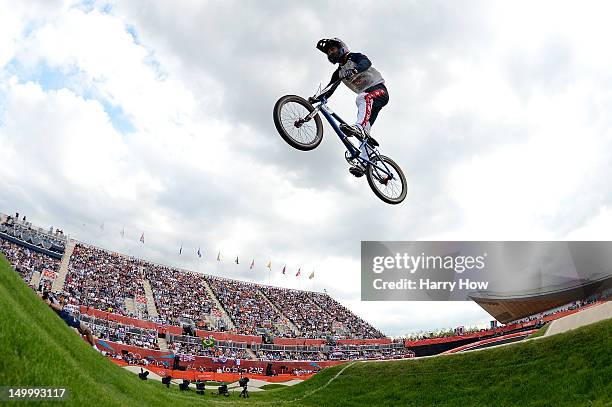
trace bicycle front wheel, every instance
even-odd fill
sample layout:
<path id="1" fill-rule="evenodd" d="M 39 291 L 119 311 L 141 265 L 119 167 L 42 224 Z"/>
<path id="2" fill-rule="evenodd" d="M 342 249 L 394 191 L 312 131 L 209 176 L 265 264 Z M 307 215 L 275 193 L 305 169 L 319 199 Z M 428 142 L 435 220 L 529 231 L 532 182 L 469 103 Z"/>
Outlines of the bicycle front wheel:
<path id="1" fill-rule="evenodd" d="M 288 95 L 279 99 L 274 106 L 273 112 L 274 124 L 281 137 L 290 145 L 298 150 L 307 151 L 314 149 L 321 143 L 323 134 L 323 127 L 321 119 L 318 114 L 308 121 L 303 119 L 315 109 L 307 100 L 299 96 L 293 95 Z"/>
<path id="2" fill-rule="evenodd" d="M 383 201 L 389 204 L 399 204 L 404 200 L 407 194 L 407 182 L 404 174 L 399 165 L 388 157 L 380 155 L 371 158 L 372 163 L 368 165 L 366 173 L 368 182 L 373 192 Z M 382 170 L 385 169 L 389 174 Z"/>

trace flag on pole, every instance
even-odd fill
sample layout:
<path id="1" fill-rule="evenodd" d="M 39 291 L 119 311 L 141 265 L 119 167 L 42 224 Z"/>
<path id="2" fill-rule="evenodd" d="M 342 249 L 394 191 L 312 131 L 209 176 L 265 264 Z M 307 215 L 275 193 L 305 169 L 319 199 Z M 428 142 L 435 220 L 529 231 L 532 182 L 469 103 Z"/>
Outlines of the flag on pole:
<path id="1" fill-rule="evenodd" d="M 271 261 L 269 261 L 267 265 L 267 267 L 271 272 Z"/>
<path id="2" fill-rule="evenodd" d="M 285 275 L 286 273 L 286 266 L 284 266 L 282 270 L 282 274 Z"/>
<path id="3" fill-rule="evenodd" d="M 299 268 L 295 276 L 298 277 L 301 275 L 301 268 Z"/>
<path id="4" fill-rule="evenodd" d="M 140 238 L 140 242 L 144 244 L 145 243 L 144 232 L 143 232 Z"/>
<path id="5" fill-rule="evenodd" d="M 253 259 L 250 265 L 250 269 L 253 269 L 254 267 L 254 259 Z"/>
<path id="6" fill-rule="evenodd" d="M 182 253 L 182 249 L 183 249 L 182 243 L 179 250 L 179 255 L 183 254 Z"/>
<path id="7" fill-rule="evenodd" d="M 217 261 L 220 262 L 221 260 L 221 255 L 220 251 L 218 252 Z"/>
<path id="8" fill-rule="evenodd" d="M 201 258 L 202 256 L 201 251 L 199 246 L 197 253 L 198 257 Z"/>
<path id="9" fill-rule="evenodd" d="M 312 279 L 314 279 L 315 275 L 314 269 L 310 275 L 309 276 L 310 281 Z"/>
<path id="10" fill-rule="evenodd" d="M 237 264 L 239 264 L 239 260 L 237 255 L 235 262 Z"/>

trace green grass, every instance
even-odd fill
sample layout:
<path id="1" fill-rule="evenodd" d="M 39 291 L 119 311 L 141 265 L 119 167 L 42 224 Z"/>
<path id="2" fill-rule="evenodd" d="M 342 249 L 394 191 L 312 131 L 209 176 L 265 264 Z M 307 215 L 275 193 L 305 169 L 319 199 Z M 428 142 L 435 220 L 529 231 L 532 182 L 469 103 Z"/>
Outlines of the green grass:
<path id="1" fill-rule="evenodd" d="M 34 294 L 0 256 L 0 349 L 4 350 L 0 364 L 0 386 L 30 386 L 63 387 L 69 389 L 71 400 L 60 405 L 130 406 L 135 405 L 167 406 L 232 404 L 311 406 L 441 405 L 456 406 L 490 405 L 555 406 L 612 406 L 612 319 L 564 334 L 498 348 L 449 356 L 407 361 L 360 363 L 351 364 L 342 374 L 324 388 L 320 389 L 347 364 L 326 369 L 309 380 L 295 386 L 252 393 L 249 400 L 238 399 L 237 395 L 227 398 L 181 393 L 174 387 L 167 389 L 155 381 L 140 381 L 137 376 L 116 366 L 95 352 L 42 302 Z M 35 403 L 38 406 L 52 403 Z"/>
<path id="2" fill-rule="evenodd" d="M 211 381 L 206 381 L 206 385 L 209 386 L 219 386 L 225 384 L 229 384 L 229 382 L 225 382 Z"/>
<path id="3" fill-rule="evenodd" d="M 544 335 L 550 326 L 551 322 L 547 322 L 546 324 L 539 329 L 534 333 L 530 335 L 529 335 L 528 339 L 540 337 Z"/>
<path id="4" fill-rule="evenodd" d="M 555 406 L 612 406 L 612 319 L 548 338 L 479 351 L 410 361 L 361 363 L 354 363 L 326 388 L 302 400 L 302 404 L 310 406 L 324 406 L 419 405 L 462 406 L 482 405 L 508 406 L 512 405 Z M 302 384 L 281 390 L 275 390 L 251 396 L 257 400 L 288 400 L 301 397 L 304 393 L 325 383 L 344 366 L 329 368 Z"/>
<path id="5" fill-rule="evenodd" d="M 277 383 L 272 383 L 260 387 L 261 389 L 266 390 L 270 390 L 282 388 L 286 388 L 289 386 Z"/>

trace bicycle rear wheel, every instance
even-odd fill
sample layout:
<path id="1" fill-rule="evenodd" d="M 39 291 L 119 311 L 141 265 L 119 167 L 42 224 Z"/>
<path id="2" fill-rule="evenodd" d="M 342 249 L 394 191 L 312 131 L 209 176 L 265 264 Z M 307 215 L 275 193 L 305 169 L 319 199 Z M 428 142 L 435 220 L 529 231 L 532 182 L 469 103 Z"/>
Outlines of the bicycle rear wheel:
<path id="1" fill-rule="evenodd" d="M 378 155 L 371 158 L 372 164 L 368 165 L 366 173 L 368 182 L 373 192 L 383 201 L 389 204 L 399 204 L 404 200 L 407 194 L 407 182 L 404 174 L 398 164 L 386 156 Z M 385 168 L 391 173 L 392 177 L 387 174 L 377 167 Z"/>
<path id="2" fill-rule="evenodd" d="M 321 119 L 318 114 L 308 121 L 302 121 L 306 116 L 314 110 L 313 106 L 305 99 L 296 95 L 288 95 L 279 99 L 274 106 L 273 112 L 274 124 L 281 137 L 290 145 L 298 150 L 307 151 L 314 149 L 321 143 L 323 134 L 323 127 Z"/>

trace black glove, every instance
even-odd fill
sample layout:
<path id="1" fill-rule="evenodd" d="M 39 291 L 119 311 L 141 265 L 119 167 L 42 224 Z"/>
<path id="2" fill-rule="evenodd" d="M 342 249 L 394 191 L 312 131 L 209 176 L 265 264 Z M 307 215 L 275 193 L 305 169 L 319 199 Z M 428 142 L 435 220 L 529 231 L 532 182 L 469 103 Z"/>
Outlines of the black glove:
<path id="1" fill-rule="evenodd" d="M 346 71 L 343 76 L 342 79 L 348 79 L 352 77 L 354 75 L 358 73 L 359 72 L 355 69 L 351 69 L 351 70 Z"/>

